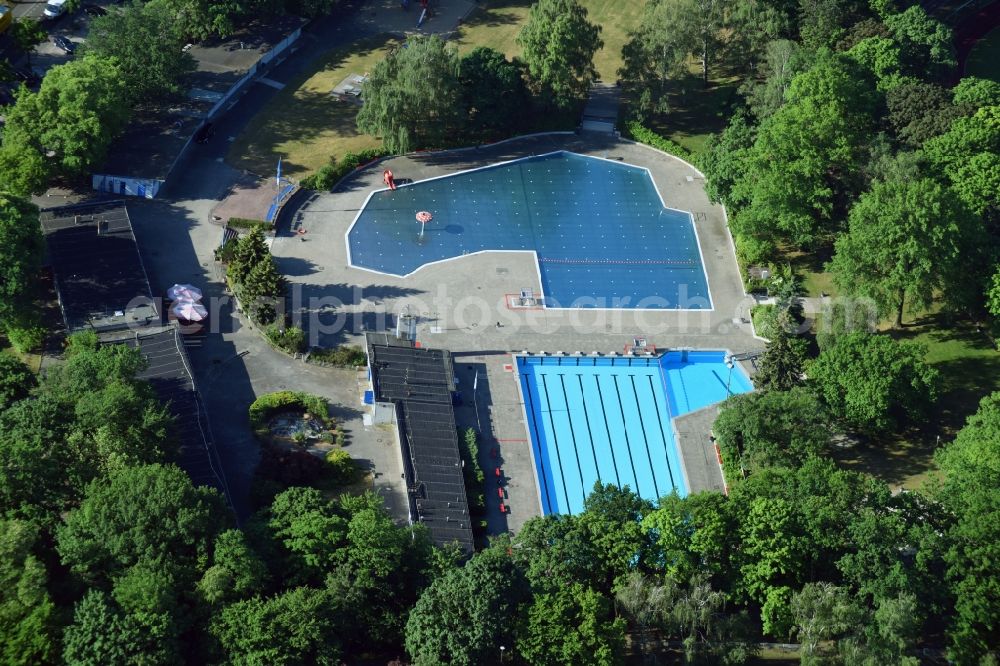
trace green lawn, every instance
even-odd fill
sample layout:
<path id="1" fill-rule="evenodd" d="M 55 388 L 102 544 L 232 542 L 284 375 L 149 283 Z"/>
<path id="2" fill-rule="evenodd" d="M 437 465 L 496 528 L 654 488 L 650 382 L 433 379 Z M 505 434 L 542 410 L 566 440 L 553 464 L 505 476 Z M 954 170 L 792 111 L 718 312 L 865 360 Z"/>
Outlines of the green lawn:
<path id="1" fill-rule="evenodd" d="M 502 52 L 511 57 L 519 55 L 522 51 L 516 43 L 517 34 L 527 18 L 533 0 L 494 0 L 475 10 L 460 28 L 454 40 L 459 46 L 460 54 L 479 46 L 486 46 Z M 617 79 L 617 71 L 622 65 L 621 50 L 628 37 L 628 33 L 639 24 L 647 0 L 581 0 L 581 4 L 588 10 L 588 20 L 602 27 L 601 36 L 605 46 L 595 55 L 594 62 L 601 79 L 609 82 Z"/>
<path id="2" fill-rule="evenodd" d="M 1000 28 L 995 28 L 981 40 L 974 47 L 967 60 L 965 74 L 990 79 L 1000 82 Z"/>
<path id="3" fill-rule="evenodd" d="M 872 474 L 895 486 L 915 488 L 923 484 L 935 469 L 933 454 L 939 443 L 950 441 L 977 407 L 982 397 L 1000 388 L 1000 356 L 987 336 L 968 323 L 947 324 L 937 315 L 927 315 L 914 324 L 890 333 L 895 339 L 915 341 L 926 346 L 928 362 L 939 371 L 941 378 L 941 394 L 935 407 L 936 411 L 921 437 L 910 436 L 836 452 L 835 457 L 845 466 Z"/>
<path id="4" fill-rule="evenodd" d="M 738 78 L 720 74 L 710 79 L 707 88 L 693 71 L 697 68 L 692 60 L 692 73 L 685 79 L 678 82 L 668 93 L 668 111 L 665 116 L 650 124 L 650 128 L 663 136 L 676 142 L 696 155 L 703 151 L 709 138 L 724 129 L 730 116 L 730 106 L 740 82 Z"/>
<path id="5" fill-rule="evenodd" d="M 257 174 L 266 175 L 272 172 L 279 156 L 283 157 L 283 168 L 287 174 L 300 178 L 329 162 L 331 156 L 338 157 L 347 152 L 379 147 L 379 140 L 358 131 L 355 123 L 359 105 L 338 100 L 331 95 L 331 90 L 351 73 L 365 74 L 398 43 L 388 35 L 359 41 L 347 48 L 335 51 L 323 58 L 316 68 L 292 82 L 270 100 L 263 110 L 254 117 L 230 148 L 227 159 L 230 164 Z"/>

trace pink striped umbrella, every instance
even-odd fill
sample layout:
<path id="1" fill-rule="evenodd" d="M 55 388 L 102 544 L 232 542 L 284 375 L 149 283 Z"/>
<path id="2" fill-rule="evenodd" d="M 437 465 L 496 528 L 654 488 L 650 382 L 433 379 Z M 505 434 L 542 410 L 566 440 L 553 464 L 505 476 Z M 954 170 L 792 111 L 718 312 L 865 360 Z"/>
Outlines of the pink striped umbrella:
<path id="1" fill-rule="evenodd" d="M 200 322 L 207 318 L 208 312 L 206 308 L 198 302 L 188 301 L 178 301 L 171 307 L 171 312 L 179 319 L 190 322 Z"/>

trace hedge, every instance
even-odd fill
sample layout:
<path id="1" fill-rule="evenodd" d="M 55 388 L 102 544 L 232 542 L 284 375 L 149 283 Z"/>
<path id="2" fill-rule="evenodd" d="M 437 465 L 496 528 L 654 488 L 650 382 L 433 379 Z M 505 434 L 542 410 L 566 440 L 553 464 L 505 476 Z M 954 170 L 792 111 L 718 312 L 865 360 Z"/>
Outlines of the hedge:
<path id="1" fill-rule="evenodd" d="M 266 337 L 272 344 L 280 349 L 292 354 L 299 353 L 305 350 L 306 344 L 306 337 L 304 332 L 301 328 L 294 326 L 286 326 L 280 327 L 276 324 L 270 324 L 263 330 Z"/>
<path id="2" fill-rule="evenodd" d="M 631 138 L 640 143 L 642 143 L 689 161 L 693 160 L 693 155 L 690 151 L 679 144 L 658 134 L 652 130 L 647 128 L 637 121 L 631 121 L 626 124 L 627 132 Z"/>
<path id="3" fill-rule="evenodd" d="M 327 399 L 302 392 L 286 391 L 280 391 L 259 396 L 249 408 L 249 416 L 251 427 L 256 431 L 264 429 L 268 418 L 275 413 L 293 408 L 301 410 L 321 420 L 325 425 L 330 422 Z"/>
<path id="4" fill-rule="evenodd" d="M 228 219 L 227 225 L 233 228 L 250 230 L 257 226 L 266 227 L 270 226 L 263 220 L 246 218 L 232 217 Z"/>
<path id="5" fill-rule="evenodd" d="M 310 351 L 309 360 L 332 365 L 338 367 L 352 368 L 363 366 L 367 363 L 367 357 L 365 352 L 361 347 L 346 345 L 342 345 L 332 349 L 322 348 L 314 348 Z"/>
<path id="6" fill-rule="evenodd" d="M 330 163 L 322 167 L 315 173 L 302 179 L 300 183 L 303 188 L 315 190 L 330 190 L 344 177 L 358 167 L 362 165 L 391 153 L 382 149 L 368 149 L 358 152 L 347 152 L 338 161 L 335 157 L 331 157 Z"/>

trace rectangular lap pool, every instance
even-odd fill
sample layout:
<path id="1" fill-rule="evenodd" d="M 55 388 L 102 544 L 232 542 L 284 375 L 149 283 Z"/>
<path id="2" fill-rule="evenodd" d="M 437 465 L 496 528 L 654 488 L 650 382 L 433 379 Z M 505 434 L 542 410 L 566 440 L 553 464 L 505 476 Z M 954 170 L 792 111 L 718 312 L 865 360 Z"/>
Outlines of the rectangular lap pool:
<path id="1" fill-rule="evenodd" d="M 654 500 L 675 490 L 683 497 L 690 491 L 672 419 L 723 400 L 730 391 L 734 394 L 752 390 L 751 383 L 738 364 L 731 370 L 726 364 L 724 351 L 676 350 L 652 357 L 560 356 L 515 356 L 519 384 L 529 432 L 543 514 L 556 513 L 579 514 L 583 509 L 584 501 L 596 481 L 630 488 L 643 498 Z"/>

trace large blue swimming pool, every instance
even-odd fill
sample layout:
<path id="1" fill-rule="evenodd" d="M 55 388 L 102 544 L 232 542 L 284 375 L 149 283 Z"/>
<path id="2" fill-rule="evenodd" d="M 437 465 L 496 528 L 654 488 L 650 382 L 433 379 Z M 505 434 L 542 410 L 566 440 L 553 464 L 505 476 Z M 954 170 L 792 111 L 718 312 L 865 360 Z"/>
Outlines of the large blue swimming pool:
<path id="1" fill-rule="evenodd" d="M 373 193 L 347 234 L 351 265 L 403 277 L 427 264 L 481 251 L 535 251 L 546 307 L 711 309 L 712 303 L 691 214 L 665 207 L 647 170 L 632 165 L 562 152 L 524 159 Z M 421 210 L 434 215 L 422 233 L 415 216 Z M 535 280 L 526 275 L 524 288 L 531 288 Z"/>
<path id="2" fill-rule="evenodd" d="M 581 513 L 585 499 L 596 481 L 629 487 L 639 495 L 653 501 L 676 490 L 683 497 L 690 492 L 671 419 L 726 399 L 728 390 L 735 394 L 752 390 L 752 384 L 738 365 L 730 372 L 722 351 L 670 351 L 659 357 L 516 356 L 516 366 L 530 434 L 543 513 Z"/>

